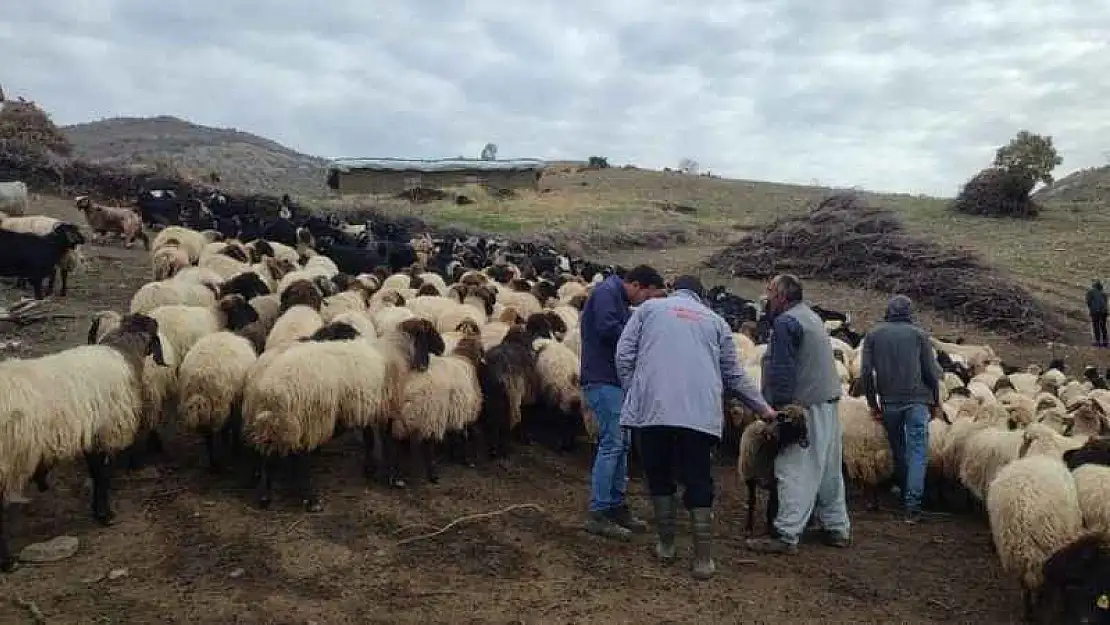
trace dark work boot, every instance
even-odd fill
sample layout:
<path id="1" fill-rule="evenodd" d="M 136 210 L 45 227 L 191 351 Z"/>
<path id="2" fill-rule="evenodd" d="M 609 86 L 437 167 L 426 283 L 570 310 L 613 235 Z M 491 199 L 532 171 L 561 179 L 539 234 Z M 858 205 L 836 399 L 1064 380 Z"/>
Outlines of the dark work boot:
<path id="1" fill-rule="evenodd" d="M 677 511 L 677 498 L 673 495 L 652 497 L 655 520 L 658 536 L 658 540 L 655 551 L 658 558 L 667 564 L 676 557 L 675 536 L 675 527 Z"/>
<path id="2" fill-rule="evenodd" d="M 631 538 L 632 532 L 628 529 L 618 524 L 604 511 L 590 511 L 585 527 L 586 531 L 592 534 L 612 538 L 627 540 Z"/>
<path id="3" fill-rule="evenodd" d="M 608 517 L 618 525 L 636 534 L 646 533 L 649 528 L 646 522 L 633 515 L 626 503 L 606 511 Z"/>
<path id="4" fill-rule="evenodd" d="M 715 573 L 715 563 L 712 557 L 712 523 L 711 508 L 696 508 L 689 511 L 691 522 L 695 556 L 692 566 L 692 576 L 699 580 L 707 580 Z"/>

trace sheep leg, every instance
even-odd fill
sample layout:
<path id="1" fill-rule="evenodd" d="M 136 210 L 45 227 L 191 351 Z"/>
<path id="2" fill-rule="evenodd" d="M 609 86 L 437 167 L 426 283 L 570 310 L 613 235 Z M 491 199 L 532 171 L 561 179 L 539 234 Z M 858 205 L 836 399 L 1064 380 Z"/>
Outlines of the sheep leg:
<path id="1" fill-rule="evenodd" d="M 68 281 L 69 271 L 65 269 L 59 269 L 60 278 L 61 286 L 59 293 L 59 295 L 63 297 L 67 295 Z"/>
<path id="2" fill-rule="evenodd" d="M 39 492 L 44 492 L 50 489 L 49 478 L 49 474 L 50 468 L 41 462 L 37 467 L 31 479 L 35 482 Z"/>
<path id="3" fill-rule="evenodd" d="M 257 469 L 258 476 L 257 493 L 259 507 L 264 509 L 269 508 L 272 501 L 272 459 L 270 455 L 265 453 L 259 453 Z"/>
<path id="4" fill-rule="evenodd" d="M 293 479 L 301 493 L 303 503 L 307 512 L 321 512 L 323 508 L 319 495 L 314 487 L 311 475 L 311 454 L 307 452 L 301 452 L 292 455 L 290 459 Z"/>
<path id="5" fill-rule="evenodd" d="M 754 517 L 757 500 L 756 485 L 754 479 L 746 479 L 745 483 L 747 490 L 747 512 L 745 529 L 748 536 L 752 536 L 754 532 Z"/>
<path id="6" fill-rule="evenodd" d="M 775 529 L 774 522 L 779 510 L 779 497 L 778 484 L 777 480 L 772 480 L 768 492 L 767 505 L 765 513 L 765 526 L 767 534 L 773 537 L 778 537 L 778 533 Z"/>
<path id="7" fill-rule="evenodd" d="M 386 466 L 386 481 L 388 485 L 399 488 L 405 488 L 405 483 L 400 474 L 399 445 L 392 435 L 392 423 L 388 423 L 383 429 L 379 430 L 383 456 L 383 461 Z"/>
<path id="8" fill-rule="evenodd" d="M 482 429 L 475 424 L 467 425 L 466 431 L 463 436 L 463 451 L 465 464 L 472 468 L 476 466 L 482 449 L 485 449 L 485 438 Z"/>
<path id="9" fill-rule="evenodd" d="M 88 470 L 93 482 L 92 503 L 92 510 L 93 516 L 102 526 L 109 526 L 113 524 L 115 515 L 111 509 L 109 494 L 110 474 L 109 459 L 107 455 L 101 452 L 86 452 L 85 457 Z"/>
<path id="10" fill-rule="evenodd" d="M 216 449 L 217 445 L 216 441 L 217 437 L 216 433 L 210 429 L 206 429 L 202 434 L 206 451 L 209 461 L 209 472 L 214 473 L 220 473 L 222 468 L 220 465 Z"/>
<path id="11" fill-rule="evenodd" d="M 11 553 L 9 544 L 5 510 L 7 506 L 6 497 L 6 493 L 0 492 L 0 572 L 9 573 L 15 570 L 16 566 L 16 561 Z"/>
<path id="12" fill-rule="evenodd" d="M 362 438 L 364 450 L 363 469 L 364 476 L 368 479 L 373 479 L 377 470 L 375 455 L 375 432 L 373 427 L 368 426 L 362 428 Z"/>
<path id="13" fill-rule="evenodd" d="M 434 484 L 439 482 L 438 468 L 436 461 L 435 439 L 425 439 L 419 443 L 423 459 L 426 478 L 428 482 Z"/>
<path id="14" fill-rule="evenodd" d="M 44 293 L 43 278 L 40 276 L 32 278 L 31 279 L 35 300 L 40 300 L 44 298 Z"/>
<path id="15" fill-rule="evenodd" d="M 866 487 L 869 499 L 868 510 L 873 511 L 879 511 L 880 509 L 879 495 L 880 487 L 877 485 L 870 485 Z"/>

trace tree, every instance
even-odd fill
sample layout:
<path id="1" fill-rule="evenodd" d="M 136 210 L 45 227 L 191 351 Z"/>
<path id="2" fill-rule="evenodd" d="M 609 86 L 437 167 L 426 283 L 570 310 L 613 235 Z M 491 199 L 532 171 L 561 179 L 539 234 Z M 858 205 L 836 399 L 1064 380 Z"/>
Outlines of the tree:
<path id="1" fill-rule="evenodd" d="M 498 149 L 496 145 L 492 143 L 487 143 L 483 149 L 480 156 L 481 160 L 496 160 L 497 152 Z"/>
<path id="2" fill-rule="evenodd" d="M 32 102 L 20 98 L 14 101 L 8 100 L 0 102 L 0 142 L 5 149 L 31 153 L 51 153 L 61 156 L 69 156 L 72 152 L 72 145 L 67 137 L 58 128 L 44 111 Z"/>
<path id="3" fill-rule="evenodd" d="M 609 168 L 610 166 L 606 157 L 602 156 L 589 156 L 587 162 L 587 169 L 600 169 Z"/>
<path id="4" fill-rule="evenodd" d="M 685 174 L 697 175 L 699 170 L 699 164 L 697 161 L 687 157 L 683 157 L 679 162 L 678 168 Z"/>
<path id="5" fill-rule="evenodd" d="M 1050 185 L 1053 181 L 1052 171 L 1063 162 L 1054 147 L 1052 137 L 1034 134 L 1026 130 L 1022 130 L 1006 145 L 998 148 L 993 164 L 1013 174 L 1030 180 L 1034 187 L 1039 181 Z"/>

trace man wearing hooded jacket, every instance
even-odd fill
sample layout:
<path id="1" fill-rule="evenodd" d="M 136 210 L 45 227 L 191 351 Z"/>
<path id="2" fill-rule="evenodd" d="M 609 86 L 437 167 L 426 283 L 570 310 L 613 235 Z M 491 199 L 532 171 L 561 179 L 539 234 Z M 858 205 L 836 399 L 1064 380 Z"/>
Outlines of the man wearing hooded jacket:
<path id="1" fill-rule="evenodd" d="M 894 458 L 895 478 L 901 490 L 907 522 L 919 522 L 928 458 L 928 423 L 930 419 L 930 408 L 939 409 L 939 383 L 943 374 L 933 352 L 928 333 L 913 322 L 911 299 L 903 295 L 896 295 L 889 301 L 884 321 L 875 325 L 865 336 L 862 345 L 861 374 L 868 403 L 875 418 L 883 423 Z"/>

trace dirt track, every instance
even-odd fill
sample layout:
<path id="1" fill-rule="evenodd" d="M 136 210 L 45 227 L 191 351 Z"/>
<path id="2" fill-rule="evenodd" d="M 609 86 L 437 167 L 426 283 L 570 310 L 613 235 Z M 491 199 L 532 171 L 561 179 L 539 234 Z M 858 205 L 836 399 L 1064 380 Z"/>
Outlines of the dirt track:
<path id="1" fill-rule="evenodd" d="M 174 435 L 154 469 L 117 477 L 114 504 L 120 521 L 113 528 L 98 528 L 89 517 L 83 469 L 65 466 L 54 474 L 54 490 L 40 495 L 30 488 L 31 504 L 13 508 L 11 533 L 15 549 L 68 532 L 82 540 L 78 555 L 60 564 L 24 567 L 0 580 L 0 624 L 32 622 L 29 613 L 12 599 L 34 602 L 51 623 L 656 623 L 957 623 L 1009 623 L 1018 619 L 1017 584 L 1000 576 L 984 519 L 953 517 L 917 527 L 903 524 L 890 512 L 868 513 L 853 501 L 855 545 L 846 552 L 808 543 L 795 558 L 751 555 L 742 546 L 744 509 L 733 467 L 719 468 L 716 549 L 719 572 L 711 582 L 697 584 L 689 578 L 689 540 L 685 522 L 680 527 L 680 564 L 666 570 L 651 559 L 651 537 L 638 537 L 633 544 L 612 544 L 580 530 L 589 468 L 586 452 L 565 458 L 541 448 L 521 449 L 508 469 L 445 467 L 441 483 L 398 491 L 364 483 L 356 442 L 343 439 L 322 450 L 315 471 L 324 495 L 325 512 L 307 516 L 280 485 L 272 511 L 259 511 L 238 477 L 214 478 L 201 469 L 201 446 L 191 437 Z M 39 355 L 83 342 L 90 311 L 123 307 L 148 273 L 143 252 L 88 246 L 88 270 L 77 278 L 60 311 L 77 316 L 1 333 L 0 340 L 22 339 L 24 347 L 3 355 Z M 436 537 L 398 546 L 398 540 L 434 530 L 463 515 L 494 511 L 527 502 L 541 507 L 465 522 Z M 631 486 L 633 504 L 646 512 L 646 500 L 638 477 Z M 127 575 L 110 581 L 107 574 L 125 568 Z M 0 301 L 12 301 L 17 294 L 4 290 Z"/>

